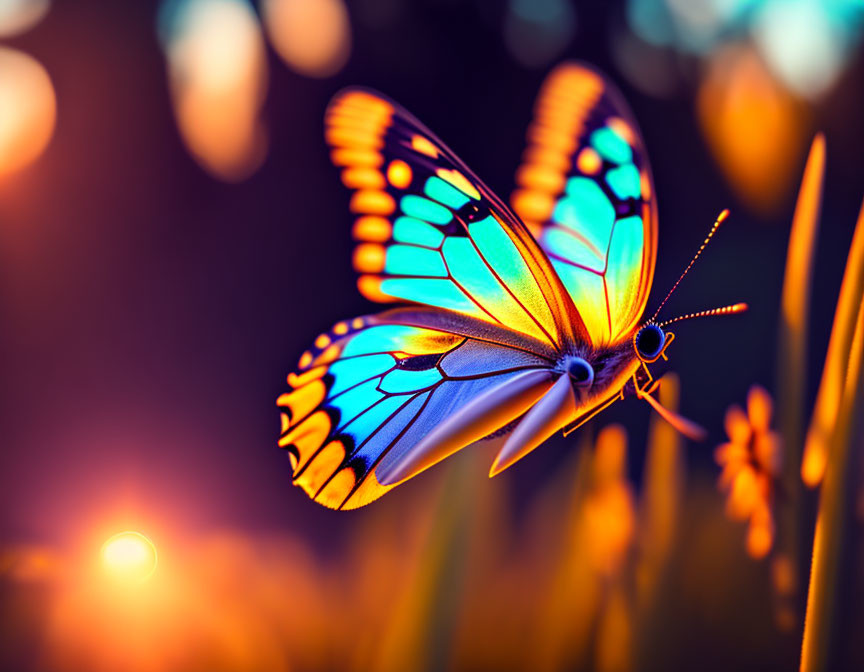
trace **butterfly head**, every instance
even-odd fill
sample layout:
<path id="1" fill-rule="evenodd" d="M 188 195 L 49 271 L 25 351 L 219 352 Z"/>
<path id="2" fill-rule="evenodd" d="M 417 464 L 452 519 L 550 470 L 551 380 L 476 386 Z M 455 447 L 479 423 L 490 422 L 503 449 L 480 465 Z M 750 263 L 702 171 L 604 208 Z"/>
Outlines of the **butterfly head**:
<path id="1" fill-rule="evenodd" d="M 665 360 L 665 350 L 671 343 L 675 337 L 672 332 L 665 332 L 662 327 L 652 321 L 643 326 L 634 334 L 633 341 L 633 346 L 635 353 L 639 360 L 646 364 L 655 362 L 662 356 Z"/>

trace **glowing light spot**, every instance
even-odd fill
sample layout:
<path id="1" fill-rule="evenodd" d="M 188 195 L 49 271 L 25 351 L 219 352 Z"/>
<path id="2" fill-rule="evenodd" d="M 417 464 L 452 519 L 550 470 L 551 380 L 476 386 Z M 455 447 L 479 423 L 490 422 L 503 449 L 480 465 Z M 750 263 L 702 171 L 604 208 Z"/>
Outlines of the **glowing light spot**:
<path id="1" fill-rule="evenodd" d="M 314 343 L 316 348 L 323 349 L 327 347 L 331 343 L 329 336 L 326 334 L 320 334 L 316 339 Z"/>
<path id="2" fill-rule="evenodd" d="M 312 356 L 310 351 L 304 352 L 299 361 L 299 367 L 302 369 L 307 367 L 312 361 Z"/>
<path id="3" fill-rule="evenodd" d="M 383 175 L 377 170 L 373 168 L 363 167 L 357 167 L 344 170 L 341 176 L 342 181 L 345 186 L 350 189 L 381 189 L 385 187 L 385 183 Z"/>
<path id="4" fill-rule="evenodd" d="M 641 198 L 645 201 L 651 200 L 652 192 L 651 181 L 648 173 L 644 171 L 640 173 L 640 186 Z"/>
<path id="5" fill-rule="evenodd" d="M 385 249 L 383 246 L 374 244 L 361 244 L 355 249 L 353 260 L 354 267 L 358 272 L 365 273 L 379 273 L 385 268 Z"/>
<path id="6" fill-rule="evenodd" d="M 110 537 L 103 545 L 100 553 L 103 568 L 113 578 L 130 583 L 139 583 L 147 580 L 155 572 L 157 564 L 157 553 L 154 544 L 144 535 L 135 531 L 124 531 Z"/>
<path id="7" fill-rule="evenodd" d="M 564 175 L 559 171 L 548 167 L 529 164 L 523 164 L 517 172 L 516 179 L 517 184 L 527 188 L 536 189 L 544 192 L 553 193 L 557 193 L 563 188 L 564 182 Z"/>
<path id="8" fill-rule="evenodd" d="M 372 189 L 358 191 L 353 194 L 349 205 L 351 212 L 378 215 L 387 215 L 392 213 L 395 209 L 395 200 L 386 192 Z"/>
<path id="9" fill-rule="evenodd" d="M 613 117 L 606 120 L 606 125 L 611 129 L 629 145 L 632 147 L 636 142 L 636 136 L 631 126 L 621 118 L 617 117 Z"/>
<path id="10" fill-rule="evenodd" d="M 512 194 L 511 201 L 513 208 L 522 219 L 544 221 L 551 215 L 555 204 L 553 197 L 547 193 L 531 190 L 517 190 Z"/>
<path id="11" fill-rule="evenodd" d="M 577 157 L 577 167 L 583 174 L 590 175 L 595 175 L 600 169 L 602 164 L 602 160 L 597 152 L 592 147 L 586 147 L 581 151 Z"/>
<path id="12" fill-rule="evenodd" d="M 363 327 L 364 325 L 363 319 L 358 317 L 353 319 L 351 324 L 353 329 L 359 329 Z"/>
<path id="13" fill-rule="evenodd" d="M 349 17 L 343 0 L 263 0 L 261 7 L 269 38 L 277 52 L 287 65 L 301 74 L 313 77 L 329 77 L 340 71 L 349 59 L 351 48 L 351 37 Z"/>
<path id="14" fill-rule="evenodd" d="M 304 372 L 301 374 L 290 373 L 287 378 L 288 385 L 293 388 L 297 388 L 307 384 L 312 381 L 322 377 L 327 370 L 323 367 L 317 367 Z"/>
<path id="15" fill-rule="evenodd" d="M 38 158 L 45 149 L 53 134 L 56 116 L 56 101 L 53 86 L 45 69 L 32 57 L 13 49 L 0 48 L 0 127 L 0 176 L 20 170 Z"/>
<path id="16" fill-rule="evenodd" d="M 387 178 L 391 185 L 400 189 L 404 189 L 410 185 L 412 178 L 412 171 L 410 167 L 406 162 L 397 159 L 390 163 L 387 170 Z"/>
<path id="17" fill-rule="evenodd" d="M 335 166 L 374 167 L 380 166 L 383 162 L 383 158 L 379 152 L 371 150 L 344 148 L 338 148 L 331 151 L 331 160 Z"/>
<path id="18" fill-rule="evenodd" d="M 411 144 L 412 149 L 433 158 L 437 158 L 439 153 L 438 150 L 433 143 L 423 136 L 419 135 L 415 135 L 412 139 Z"/>
<path id="19" fill-rule="evenodd" d="M 827 91 L 836 80 L 844 63 L 848 47 L 839 30 L 834 26 L 826 8 L 812 2 L 775 2 L 767 4 L 760 12 L 754 26 L 754 37 L 763 55 L 775 73 L 792 89 L 798 93 L 813 99 L 817 98 Z"/>
<path id="20" fill-rule="evenodd" d="M 263 161 L 267 150 L 267 134 L 259 117 L 266 93 L 268 76 L 265 47 L 257 17 L 250 4 L 244 0 L 178 0 L 164 3 L 159 18 L 160 38 L 167 61 L 169 79 L 176 120 L 187 149 L 201 166 L 215 177 L 228 181 L 240 181 L 254 173 Z"/>
<path id="21" fill-rule="evenodd" d="M 560 151 L 556 148 L 550 148 L 536 145 L 532 145 L 525 150 L 524 157 L 524 162 L 549 167 L 564 172 L 568 170 L 570 161 L 568 155 Z"/>
<path id="22" fill-rule="evenodd" d="M 0 0 L 0 37 L 6 38 L 15 36 L 27 31 L 37 24 L 46 14 L 50 6 L 50 0 Z"/>
<path id="23" fill-rule="evenodd" d="M 372 301 L 383 302 L 393 302 L 394 298 L 384 293 L 381 289 L 382 280 L 379 277 L 371 275 L 361 275 L 357 281 L 357 287 L 361 294 Z"/>
<path id="24" fill-rule="evenodd" d="M 710 148 L 731 185 L 748 205 L 769 213 L 782 203 L 788 189 L 792 186 L 805 142 L 805 110 L 768 72 L 761 58 L 750 47 L 727 47 L 713 56 L 710 67 L 700 89 L 697 100 L 699 119 Z"/>
<path id="25" fill-rule="evenodd" d="M 354 223 L 354 227 L 351 232 L 355 240 L 363 240 L 373 243 L 383 243 L 390 239 L 390 220 L 384 217 L 379 217 L 375 215 L 365 215 L 362 217 L 358 217 Z"/>
<path id="26" fill-rule="evenodd" d="M 333 333 L 337 335 L 343 335 L 347 333 L 349 328 L 346 322 L 340 322 L 333 326 Z"/>

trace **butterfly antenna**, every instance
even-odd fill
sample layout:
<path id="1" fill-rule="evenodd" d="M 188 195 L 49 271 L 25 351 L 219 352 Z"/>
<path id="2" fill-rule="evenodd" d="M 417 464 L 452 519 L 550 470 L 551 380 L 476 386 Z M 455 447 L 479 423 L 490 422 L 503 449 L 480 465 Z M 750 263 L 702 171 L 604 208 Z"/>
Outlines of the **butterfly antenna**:
<path id="1" fill-rule="evenodd" d="M 683 279 L 688 273 L 708 244 L 717 230 L 724 220 L 729 216 L 729 209 L 724 209 L 718 216 L 704 241 L 695 255 L 663 300 L 649 322 L 654 322 L 665 304 L 675 291 Z"/>
<path id="2" fill-rule="evenodd" d="M 656 324 L 662 328 L 677 322 L 696 318 L 720 315 L 732 314 L 744 312 L 749 308 L 748 304 L 742 302 L 717 308 L 710 309 L 684 315 Z"/>

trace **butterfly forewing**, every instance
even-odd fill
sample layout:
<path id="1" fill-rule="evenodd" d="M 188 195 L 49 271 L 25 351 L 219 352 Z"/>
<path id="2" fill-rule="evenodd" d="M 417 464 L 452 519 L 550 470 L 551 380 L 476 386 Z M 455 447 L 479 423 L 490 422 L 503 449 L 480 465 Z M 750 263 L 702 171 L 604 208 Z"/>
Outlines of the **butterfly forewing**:
<path id="1" fill-rule="evenodd" d="M 647 156 L 637 126 L 622 96 L 609 81 L 591 68 L 574 62 L 556 66 L 543 84 L 535 106 L 534 119 L 528 131 L 528 146 L 516 178 L 518 186 L 510 199 L 516 213 L 525 221 L 566 287 L 585 324 L 595 347 L 612 343 L 629 336 L 643 314 L 653 278 L 657 241 L 656 200 Z"/>
<path id="2" fill-rule="evenodd" d="M 353 88 L 336 95 L 326 114 L 326 137 L 333 162 L 342 169 L 342 182 L 353 191 L 349 207 L 357 216 L 352 233 L 358 242 L 353 263 L 360 274 L 358 285 L 363 294 L 374 301 L 407 301 L 439 307 L 498 325 L 506 325 L 560 349 L 588 336 L 569 296 L 545 256 L 522 223 L 446 146 L 402 108 L 374 92 Z"/>

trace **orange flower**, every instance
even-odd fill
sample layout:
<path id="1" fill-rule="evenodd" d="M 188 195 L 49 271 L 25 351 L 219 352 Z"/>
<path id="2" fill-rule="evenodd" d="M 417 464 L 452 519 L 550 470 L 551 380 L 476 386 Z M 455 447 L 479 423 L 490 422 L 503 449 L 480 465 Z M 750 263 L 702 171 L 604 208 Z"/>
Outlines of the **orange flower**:
<path id="1" fill-rule="evenodd" d="M 717 484 L 727 495 L 726 510 L 729 517 L 735 520 L 748 520 L 747 551 L 754 558 L 764 558 L 771 549 L 774 538 L 774 517 L 772 507 L 776 483 L 780 476 L 782 464 L 782 449 L 779 435 L 770 429 L 773 403 L 769 393 L 761 387 L 754 385 L 749 389 L 746 412 L 737 405 L 731 406 L 726 413 L 725 428 L 730 441 L 720 445 L 715 452 L 715 461 L 723 468 Z"/>

